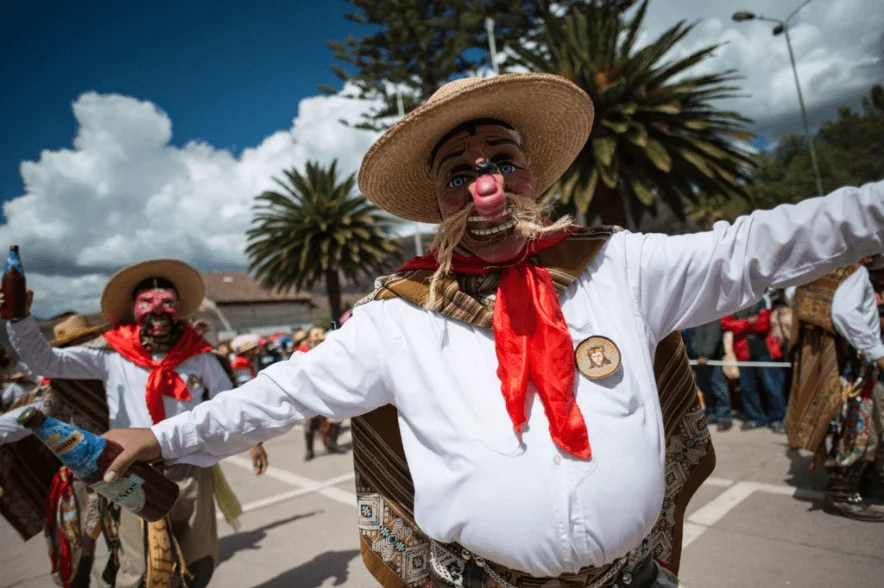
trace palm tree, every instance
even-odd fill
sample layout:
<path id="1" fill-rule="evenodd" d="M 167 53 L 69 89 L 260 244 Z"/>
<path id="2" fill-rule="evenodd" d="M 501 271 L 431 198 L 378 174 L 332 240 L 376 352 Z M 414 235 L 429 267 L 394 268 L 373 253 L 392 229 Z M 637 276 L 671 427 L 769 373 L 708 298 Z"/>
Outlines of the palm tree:
<path id="1" fill-rule="evenodd" d="M 253 211 L 252 226 L 247 232 L 249 242 L 246 252 L 250 260 L 249 271 L 266 287 L 280 290 L 309 288 L 324 279 L 332 318 L 336 320 L 343 312 L 341 305 L 341 276 L 356 282 L 359 278 L 384 271 L 393 256 L 398 254 L 400 245 L 391 237 L 395 221 L 360 195 L 354 193 L 355 173 L 339 182 L 336 159 L 327 169 L 314 162 L 307 162 L 303 175 L 295 168 L 283 172 L 288 182 L 274 178 L 283 191 L 267 191 L 257 196 Z"/>
<path id="2" fill-rule="evenodd" d="M 733 70 L 689 76 L 687 71 L 711 56 L 718 46 L 706 47 L 677 60 L 664 61 L 665 56 L 694 28 L 682 21 L 642 48 L 635 47 L 649 0 L 642 1 L 630 18 L 623 10 L 634 3 L 593 0 L 572 5 L 562 17 L 545 14 L 544 41 L 534 46 L 513 47 L 517 64 L 532 70 L 560 74 L 577 83 L 592 97 L 596 111 L 592 135 L 576 161 L 550 193 L 559 197 L 561 209 L 589 220 L 600 217 L 603 223 L 626 225 L 626 208 L 637 223 L 646 209 L 654 213 L 659 199 L 667 203 L 680 218 L 684 218 L 684 200 L 693 201 L 699 190 L 728 197 L 745 196 L 742 184 L 747 180 L 753 159 L 734 142 L 751 138 L 744 126 L 750 121 L 737 113 L 713 109 L 712 101 L 735 97 L 738 88 L 728 84 L 738 77 Z"/>

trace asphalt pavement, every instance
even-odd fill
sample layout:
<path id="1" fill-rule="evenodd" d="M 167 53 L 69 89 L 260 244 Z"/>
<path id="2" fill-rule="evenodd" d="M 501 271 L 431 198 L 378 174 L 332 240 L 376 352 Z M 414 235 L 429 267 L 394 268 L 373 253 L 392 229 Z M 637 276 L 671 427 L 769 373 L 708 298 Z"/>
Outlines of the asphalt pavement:
<path id="1" fill-rule="evenodd" d="M 688 512 L 680 577 L 687 588 L 760 588 L 789 587 L 814 588 L 880 588 L 884 583 L 884 525 L 856 522 L 823 513 L 821 504 L 826 474 L 808 471 L 810 455 L 787 450 L 784 437 L 765 429 L 743 432 L 737 427 L 725 433 L 712 432 L 719 463 L 714 473 L 694 497 Z M 238 533 L 220 521 L 219 560 L 211 588 L 365 588 L 377 586 L 360 561 L 351 454 L 327 455 L 320 449 L 315 460 L 304 462 L 303 430 L 298 428 L 266 444 L 272 466 L 264 477 L 254 477 L 246 454 L 225 460 L 222 466 L 245 508 Z M 4 520 L 0 520 L 0 588 L 39 588 L 55 586 L 49 576 L 49 564 L 42 536 L 24 543 Z M 346 430 L 340 439 L 346 447 L 350 438 Z M 101 570 L 105 562 L 100 559 L 95 568 Z"/>

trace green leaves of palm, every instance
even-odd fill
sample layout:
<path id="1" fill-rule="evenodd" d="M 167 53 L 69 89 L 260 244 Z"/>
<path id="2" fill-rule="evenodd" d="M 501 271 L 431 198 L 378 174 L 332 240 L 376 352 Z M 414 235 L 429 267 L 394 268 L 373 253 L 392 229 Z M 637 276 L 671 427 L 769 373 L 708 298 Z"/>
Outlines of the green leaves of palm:
<path id="1" fill-rule="evenodd" d="M 265 286 L 277 289 L 313 287 L 319 280 L 325 279 L 333 318 L 341 314 L 339 279 L 341 275 L 352 281 L 383 271 L 385 262 L 399 252 L 399 244 L 392 240 L 392 231 L 396 222 L 360 195 L 354 193 L 355 173 L 339 182 L 336 160 L 327 169 L 314 162 L 307 163 L 303 174 L 295 169 L 284 171 L 285 181 L 275 179 L 282 191 L 267 191 L 257 197 L 253 210 L 252 227 L 247 231 L 248 243 L 246 252 L 250 260 L 249 270 Z"/>
<path id="2" fill-rule="evenodd" d="M 683 219 L 685 198 L 693 201 L 698 190 L 730 196 L 745 196 L 742 186 L 753 161 L 734 141 L 749 139 L 744 125 L 750 121 L 737 113 L 714 109 L 713 100 L 736 97 L 739 88 L 731 84 L 738 76 L 732 71 L 686 77 L 685 73 L 711 56 L 718 46 L 706 47 L 677 60 L 664 61 L 665 56 L 694 28 L 683 21 L 664 32 L 659 38 L 641 49 L 635 49 L 648 2 L 644 0 L 630 18 L 608 2 L 595 0 L 570 7 L 563 19 L 545 15 L 544 42 L 533 48 L 514 47 L 518 64 L 533 70 L 560 74 L 574 81 L 590 95 L 597 111 L 590 140 L 554 191 L 568 210 L 579 211 L 591 218 L 601 214 L 603 222 L 624 223 L 610 199 L 623 197 L 637 222 L 644 210 L 654 210 L 657 199 L 662 198 Z"/>

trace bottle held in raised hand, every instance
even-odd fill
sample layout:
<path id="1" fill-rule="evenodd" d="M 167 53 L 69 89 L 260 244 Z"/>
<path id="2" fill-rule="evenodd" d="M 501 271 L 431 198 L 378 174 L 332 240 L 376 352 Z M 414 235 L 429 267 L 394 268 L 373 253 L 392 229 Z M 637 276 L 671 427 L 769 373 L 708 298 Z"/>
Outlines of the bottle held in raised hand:
<path id="1" fill-rule="evenodd" d="M 5 264 L 1 288 L 4 300 L 0 312 L 0 318 L 7 319 L 17 319 L 24 318 L 27 313 L 27 295 L 26 280 L 17 245 L 12 245 Z"/>
<path id="2" fill-rule="evenodd" d="M 144 519 L 151 522 L 162 519 L 171 509 L 177 499 L 179 491 L 179 486 L 145 463 L 134 462 L 126 473 L 113 483 L 104 482 L 104 474 L 121 450 L 120 446 L 113 442 L 69 424 L 47 416 L 33 407 L 21 413 L 18 419 L 19 423 L 27 427 L 80 479 L 95 491 Z"/>

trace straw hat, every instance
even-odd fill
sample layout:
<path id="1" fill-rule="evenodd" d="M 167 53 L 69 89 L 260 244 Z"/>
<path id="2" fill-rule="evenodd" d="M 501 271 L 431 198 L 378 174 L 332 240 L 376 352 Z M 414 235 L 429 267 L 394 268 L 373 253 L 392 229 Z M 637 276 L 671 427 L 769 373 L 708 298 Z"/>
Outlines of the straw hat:
<path id="1" fill-rule="evenodd" d="M 87 319 L 84 315 L 75 314 L 60 322 L 53 327 L 54 340 L 49 343 L 55 347 L 65 347 L 79 340 L 88 340 L 101 334 L 109 328 L 107 324 L 97 325 L 90 325 Z"/>
<path id="2" fill-rule="evenodd" d="M 586 144 L 594 117 L 594 108 L 589 96 L 575 84 L 558 75 L 537 73 L 503 75 L 491 78 L 464 78 L 449 82 L 432 95 L 426 103 L 412 111 L 386 131 L 372 146 L 364 157 L 358 177 L 359 188 L 366 198 L 384 210 L 408 220 L 430 223 L 441 223 L 434 186 L 430 178 L 428 159 L 437 142 L 448 132 L 459 125 L 474 119 L 490 118 L 501 120 L 519 131 L 523 140 L 523 147 L 534 173 L 536 194 L 544 193 L 565 172 Z"/>
<path id="3" fill-rule="evenodd" d="M 231 342 L 231 348 L 233 349 L 234 353 L 241 354 L 258 347 L 261 338 L 254 334 L 242 334 L 234 338 Z"/>
<path id="4" fill-rule="evenodd" d="M 113 275 L 105 287 L 101 297 L 101 312 L 110 325 L 116 325 L 134 320 L 132 313 L 135 287 L 145 279 L 157 277 L 166 279 L 174 285 L 178 293 L 180 302 L 180 316 L 186 317 L 199 309 L 204 297 L 205 287 L 201 275 L 191 266 L 181 261 L 173 259 L 156 259 L 138 263 L 123 269 Z"/>

